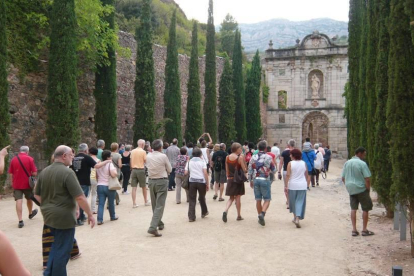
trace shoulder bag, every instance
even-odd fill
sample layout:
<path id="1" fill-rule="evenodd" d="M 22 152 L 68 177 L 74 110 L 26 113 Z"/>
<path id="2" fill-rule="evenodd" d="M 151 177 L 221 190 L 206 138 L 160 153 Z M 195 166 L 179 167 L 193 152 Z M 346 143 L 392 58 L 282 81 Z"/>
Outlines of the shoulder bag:
<path id="1" fill-rule="evenodd" d="M 109 178 L 108 185 L 108 189 L 111 190 L 120 190 L 122 187 L 119 182 L 118 178 L 116 177 L 112 177 L 110 170 L 110 164 L 108 167 Z"/>
<path id="2" fill-rule="evenodd" d="M 118 165 L 119 164 L 116 164 L 113 160 L 112 162 L 117 169 L 118 167 L 119 171 L 118 180 L 121 181 L 123 180 L 123 176 L 124 177 L 122 172 Z"/>
<path id="3" fill-rule="evenodd" d="M 239 166 L 239 155 L 237 159 L 237 164 L 235 169 L 234 178 L 235 182 L 241 184 L 245 184 L 243 183 L 247 181 L 247 178 L 241 166 Z"/>
<path id="4" fill-rule="evenodd" d="M 29 182 L 29 185 L 32 190 L 35 186 L 37 181 L 35 177 L 30 175 L 29 174 L 21 161 L 18 155 L 16 155 L 17 158 L 19 162 L 25 173 L 29 179 L 28 178 Z"/>
<path id="5" fill-rule="evenodd" d="M 188 162 L 188 174 L 184 176 L 181 187 L 186 190 L 190 189 L 189 188 L 189 184 L 190 172 L 190 159 Z"/>

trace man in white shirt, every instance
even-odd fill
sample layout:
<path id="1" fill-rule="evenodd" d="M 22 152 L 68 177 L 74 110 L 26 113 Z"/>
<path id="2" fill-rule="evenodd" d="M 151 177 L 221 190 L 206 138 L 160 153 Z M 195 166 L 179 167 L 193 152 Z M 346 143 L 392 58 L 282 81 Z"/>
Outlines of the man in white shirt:
<path id="1" fill-rule="evenodd" d="M 271 151 L 275 156 L 275 158 L 278 162 L 280 155 L 280 149 L 278 147 L 278 143 L 274 143 L 274 145 L 271 149 Z"/>

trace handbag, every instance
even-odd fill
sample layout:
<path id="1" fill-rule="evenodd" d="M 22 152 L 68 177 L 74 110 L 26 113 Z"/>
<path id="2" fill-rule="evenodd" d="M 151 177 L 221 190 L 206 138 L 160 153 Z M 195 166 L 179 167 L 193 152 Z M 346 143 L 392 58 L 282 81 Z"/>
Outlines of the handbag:
<path id="1" fill-rule="evenodd" d="M 236 169 L 234 175 L 234 179 L 236 183 L 243 184 L 247 181 L 247 178 L 244 172 L 241 167 L 241 165 L 239 168 L 239 157 L 237 158 L 237 162 Z"/>
<path id="2" fill-rule="evenodd" d="M 118 178 L 119 181 L 122 181 L 124 177 L 122 172 L 118 165 L 113 161 L 112 162 L 114 165 L 115 166 L 119 169 L 119 173 Z"/>
<path id="3" fill-rule="evenodd" d="M 110 177 L 108 183 L 108 189 L 111 190 L 120 190 L 122 187 L 119 182 L 118 178 L 116 177 L 112 177 L 112 176 L 110 172 L 110 164 L 108 167 L 108 172 Z"/>
<path id="4" fill-rule="evenodd" d="M 190 172 L 190 161 L 188 161 L 188 174 L 184 176 L 183 181 L 181 187 L 186 190 L 190 189 L 189 188 L 189 184 Z"/>
<path id="5" fill-rule="evenodd" d="M 37 181 L 36 177 L 32 176 L 31 177 L 22 163 L 18 155 L 16 155 L 17 158 L 19 162 L 25 173 L 29 179 L 29 185 L 32 190 L 35 186 Z"/>

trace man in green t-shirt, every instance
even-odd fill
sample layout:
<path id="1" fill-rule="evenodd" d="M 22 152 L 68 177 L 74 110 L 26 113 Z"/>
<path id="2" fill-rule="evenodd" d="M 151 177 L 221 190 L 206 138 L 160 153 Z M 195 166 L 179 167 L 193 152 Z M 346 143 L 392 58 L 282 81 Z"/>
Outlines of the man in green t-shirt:
<path id="1" fill-rule="evenodd" d="M 370 236 L 375 234 L 367 229 L 368 219 L 368 212 L 372 210 L 373 204 L 370 195 L 370 181 L 371 173 L 366 163 L 363 161 L 366 156 L 366 148 L 360 147 L 355 152 L 355 156 L 344 164 L 342 175 L 342 181 L 344 182 L 350 196 L 351 216 L 352 225 L 353 227 L 352 236 L 358 236 L 359 234 L 356 228 L 356 213 L 360 204 L 363 212 L 363 225 L 362 236 Z"/>
<path id="2" fill-rule="evenodd" d="M 43 170 L 39 175 L 38 181 L 35 190 L 35 198 L 41 203 L 40 207 L 44 220 L 44 224 L 49 226 L 54 237 L 54 243 L 50 252 L 45 275 L 66 275 L 66 266 L 69 259 L 73 244 L 75 232 L 76 219 L 79 214 L 78 205 L 88 214 L 88 222 L 93 229 L 95 224 L 95 220 L 89 206 L 86 198 L 74 172 L 69 167 L 72 163 L 74 156 L 70 147 L 61 145 L 55 150 L 54 157 L 54 163 Z"/>

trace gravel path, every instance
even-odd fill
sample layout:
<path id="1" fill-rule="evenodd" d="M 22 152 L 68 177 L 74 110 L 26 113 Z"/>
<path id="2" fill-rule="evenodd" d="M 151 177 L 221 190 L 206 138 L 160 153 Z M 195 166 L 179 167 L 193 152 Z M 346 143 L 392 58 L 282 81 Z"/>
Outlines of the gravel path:
<path id="1" fill-rule="evenodd" d="M 321 179 L 321 186 L 308 192 L 306 216 L 301 229 L 296 229 L 291 216 L 286 209 L 282 181 L 275 181 L 272 186 L 272 202 L 267 214 L 265 228 L 258 224 L 253 191 L 246 185 L 246 195 L 242 197 L 242 215 L 245 221 L 236 221 L 236 206 L 231 207 L 226 224 L 222 222 L 221 217 L 226 202 L 213 201 L 213 191 L 207 192 L 207 203 L 210 215 L 206 219 L 201 219 L 200 209 L 197 204 L 197 221 L 189 224 L 187 216 L 188 207 L 186 203 L 175 205 L 175 192 L 169 192 L 164 215 L 165 228 L 162 232 L 163 238 L 154 238 L 146 233 L 152 216 L 151 207 L 144 206 L 141 193 L 137 194 L 140 207 L 133 209 L 130 195 L 120 195 L 122 201 L 115 211 L 120 217 L 119 221 L 111 222 L 107 211 L 104 216 L 105 224 L 91 229 L 87 225 L 76 228 L 76 235 L 82 254 L 81 258 L 68 262 L 68 275 L 263 275 L 367 275 L 352 272 L 352 268 L 361 269 L 350 265 L 351 246 L 353 241 L 350 236 L 351 228 L 348 217 L 349 209 L 348 196 L 344 187 L 338 181 L 344 161 L 334 160 L 331 164 L 331 170 L 326 181 Z M 4 231 L 13 244 L 26 267 L 35 275 L 42 275 L 41 235 L 42 231 L 42 218 L 40 214 L 32 220 L 25 219 L 25 228 L 18 229 L 13 198 L 9 198 L 0 201 L 0 230 Z M 24 218 L 28 211 L 24 208 Z"/>

